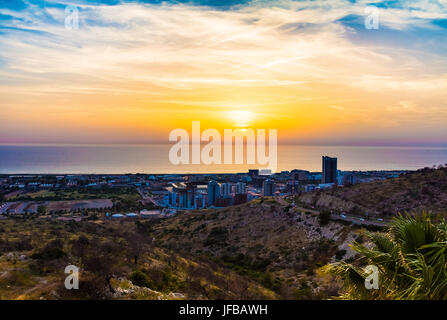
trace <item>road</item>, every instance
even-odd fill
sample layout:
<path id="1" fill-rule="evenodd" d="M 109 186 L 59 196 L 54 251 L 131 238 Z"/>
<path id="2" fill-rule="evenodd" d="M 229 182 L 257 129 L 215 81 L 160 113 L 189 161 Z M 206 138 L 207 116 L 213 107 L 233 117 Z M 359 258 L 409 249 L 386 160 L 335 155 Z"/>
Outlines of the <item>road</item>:
<path id="1" fill-rule="evenodd" d="M 331 214 L 330 216 L 331 220 L 347 221 L 358 225 L 370 225 L 382 227 L 386 226 L 389 223 L 386 221 L 381 221 L 369 219 L 364 219 L 364 221 L 360 221 L 361 217 L 352 215 L 344 214 L 346 218 L 342 218 L 341 215 L 337 214 Z M 310 212 L 315 215 L 317 215 L 321 212 L 319 210 L 295 206 L 295 208 L 305 212 Z M 291 204 L 284 199 L 285 198 L 280 197 L 276 199 L 278 200 L 278 202 L 284 205 L 289 205 Z"/>
<path id="2" fill-rule="evenodd" d="M 333 220 L 348 221 L 354 224 L 363 225 L 370 225 L 382 227 L 386 226 L 388 224 L 386 221 L 370 220 L 364 219 L 364 221 L 360 221 L 361 217 L 346 215 L 345 213 L 346 218 L 342 218 L 340 215 L 336 214 L 331 214 L 331 219 Z"/>
<path id="3" fill-rule="evenodd" d="M 139 193 L 142 198 L 143 201 L 148 201 L 152 202 L 155 206 L 161 206 L 159 202 L 154 199 L 146 193 L 144 191 L 142 188 L 139 188 L 137 189 Z"/>

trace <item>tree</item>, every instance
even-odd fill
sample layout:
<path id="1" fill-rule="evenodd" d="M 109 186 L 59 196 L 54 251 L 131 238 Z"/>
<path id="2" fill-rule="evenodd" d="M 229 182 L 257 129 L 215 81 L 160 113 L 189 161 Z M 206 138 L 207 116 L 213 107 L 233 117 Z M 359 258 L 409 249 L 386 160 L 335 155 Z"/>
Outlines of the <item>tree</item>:
<path id="1" fill-rule="evenodd" d="M 155 287 L 152 281 L 147 274 L 142 271 L 138 270 L 137 270 L 133 272 L 130 277 L 131 282 L 135 285 L 140 286 L 151 288 Z"/>
<path id="2" fill-rule="evenodd" d="M 55 239 L 47 244 L 43 249 L 38 252 L 33 254 L 32 258 L 36 259 L 40 259 L 45 261 L 59 259 L 65 256 L 66 254 L 64 250 L 64 245 L 63 241 L 59 239 Z"/>
<path id="3" fill-rule="evenodd" d="M 137 265 L 139 257 L 142 255 L 145 249 L 145 244 L 146 238 L 142 235 L 138 233 L 130 233 L 126 235 L 128 246 L 128 247 L 127 251 L 129 255 L 131 260 L 133 260 L 135 265 Z"/>
<path id="4" fill-rule="evenodd" d="M 67 254 L 64 248 L 64 243 L 61 239 L 56 239 L 46 244 L 42 249 L 36 251 L 30 256 L 33 260 L 33 267 L 41 273 L 54 272 L 61 269 L 63 265 L 67 266 L 65 257 L 66 258 Z"/>
<path id="5" fill-rule="evenodd" d="M 46 215 L 47 210 L 45 206 L 41 205 L 39 206 L 38 206 L 37 210 L 37 214 L 40 215 Z"/>
<path id="6" fill-rule="evenodd" d="M 79 258 L 85 257 L 86 254 L 89 248 L 90 242 L 88 238 L 86 236 L 82 235 L 76 240 L 73 240 L 71 250 L 74 256 L 81 257 Z"/>
<path id="7" fill-rule="evenodd" d="M 362 211 L 358 206 L 355 206 L 351 208 L 348 213 L 351 215 L 357 215 L 355 216 L 362 215 L 363 212 Z"/>
<path id="8" fill-rule="evenodd" d="M 111 279 L 122 271 L 121 267 L 122 267 L 121 263 L 123 260 L 123 249 L 121 245 L 107 240 L 102 242 L 95 238 L 89 242 L 88 250 L 83 252 L 82 262 L 86 270 L 94 274 L 106 284 L 111 293 L 115 293 L 115 291 L 111 284 Z"/>
<path id="9" fill-rule="evenodd" d="M 373 245 L 372 249 L 355 241 L 351 247 L 361 255 L 359 262 L 363 261 L 365 264 L 377 266 L 379 273 L 380 284 L 378 290 L 366 290 L 365 285 L 365 280 L 368 274 L 361 266 L 340 262 L 325 266 L 324 270 L 344 279 L 346 292 L 341 298 L 356 299 L 447 299 L 447 270 L 446 266 L 447 256 L 447 222 L 443 219 L 437 223 L 433 223 L 427 213 L 423 214 L 417 217 L 398 215 L 391 223 L 386 234 L 372 233 L 366 233 Z"/>
<path id="10" fill-rule="evenodd" d="M 330 211 L 326 210 L 322 210 L 319 215 L 318 217 L 320 225 L 322 225 L 323 226 L 328 224 L 330 219 L 330 215 L 331 215 Z"/>

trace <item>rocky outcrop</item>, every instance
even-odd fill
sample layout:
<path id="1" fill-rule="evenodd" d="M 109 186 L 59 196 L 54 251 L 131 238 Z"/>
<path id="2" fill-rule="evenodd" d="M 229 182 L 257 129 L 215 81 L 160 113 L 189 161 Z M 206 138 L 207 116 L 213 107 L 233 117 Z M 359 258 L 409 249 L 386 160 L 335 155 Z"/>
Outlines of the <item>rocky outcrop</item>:
<path id="1" fill-rule="evenodd" d="M 324 193 L 319 194 L 314 192 L 315 193 L 307 193 L 301 196 L 300 196 L 299 200 L 304 203 L 308 205 L 314 206 L 317 208 L 323 208 L 335 210 L 342 212 L 351 212 L 356 206 L 361 212 L 370 214 L 371 216 L 374 212 L 372 210 L 355 203 L 351 201 L 347 201 L 339 198 L 335 196 Z"/>

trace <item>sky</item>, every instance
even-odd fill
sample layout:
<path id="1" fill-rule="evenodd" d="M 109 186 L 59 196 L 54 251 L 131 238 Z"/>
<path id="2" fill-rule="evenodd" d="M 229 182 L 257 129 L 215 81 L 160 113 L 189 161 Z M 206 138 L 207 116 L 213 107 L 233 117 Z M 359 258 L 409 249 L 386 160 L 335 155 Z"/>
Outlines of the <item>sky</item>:
<path id="1" fill-rule="evenodd" d="M 220 130 L 228 128 L 277 129 L 279 144 L 343 145 L 447 145 L 447 0 L 431 1 L 303 1 L 281 0 L 103 1 L 0 0 L 0 144 L 80 143 L 169 143 L 169 133 L 176 128 L 190 129 L 192 121 L 200 121 L 202 129 L 213 128 Z M 378 28 L 371 28 L 371 21 L 378 21 Z"/>

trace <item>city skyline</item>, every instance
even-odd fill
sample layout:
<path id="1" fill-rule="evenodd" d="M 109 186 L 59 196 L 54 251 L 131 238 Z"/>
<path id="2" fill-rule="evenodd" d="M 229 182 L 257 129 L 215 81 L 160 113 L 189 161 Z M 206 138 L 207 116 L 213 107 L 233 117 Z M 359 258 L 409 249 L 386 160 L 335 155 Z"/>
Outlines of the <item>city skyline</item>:
<path id="1" fill-rule="evenodd" d="M 176 128 L 190 128 L 191 121 L 200 120 L 203 128 L 253 128 L 278 129 L 278 144 L 346 145 L 447 145 L 446 111 L 447 85 L 446 29 L 447 13 L 445 2 L 400 1 L 371 3 L 363 1 L 197 1 L 187 2 L 131 1 L 9 1 L 1 4 L 0 85 L 0 144 L 73 143 L 119 144 L 142 143 L 167 143 L 169 132 Z M 370 30 L 365 27 L 368 5 L 375 5 L 379 14 L 379 28 Z M 66 17 L 78 9 L 78 28 L 66 28 Z"/>

